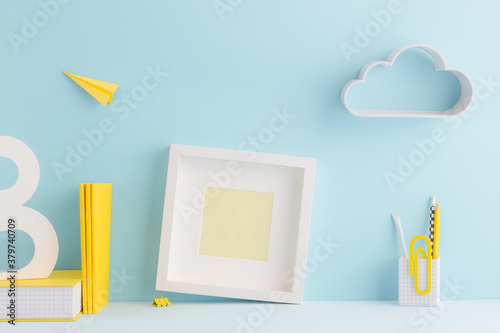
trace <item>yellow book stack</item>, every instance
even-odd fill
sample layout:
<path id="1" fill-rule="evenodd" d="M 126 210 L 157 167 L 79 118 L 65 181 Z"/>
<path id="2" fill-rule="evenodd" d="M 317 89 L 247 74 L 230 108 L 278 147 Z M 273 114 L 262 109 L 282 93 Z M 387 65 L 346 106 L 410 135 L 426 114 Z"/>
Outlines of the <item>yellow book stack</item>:
<path id="1" fill-rule="evenodd" d="M 54 270 L 47 279 L 30 279 L 16 280 L 14 289 L 9 280 L 0 281 L 0 305 L 2 309 L 0 312 L 0 321 L 8 321 L 14 319 L 8 315 L 9 308 L 12 308 L 11 314 L 14 314 L 16 321 L 68 321 L 75 320 L 82 314 L 82 278 L 81 271 L 73 270 L 64 271 Z"/>
<path id="2" fill-rule="evenodd" d="M 97 183 L 95 184 L 80 184 L 80 210 L 81 232 L 82 279 L 83 314 L 97 314 L 108 301 L 109 291 L 110 226 L 111 222 L 111 200 L 112 184 Z"/>

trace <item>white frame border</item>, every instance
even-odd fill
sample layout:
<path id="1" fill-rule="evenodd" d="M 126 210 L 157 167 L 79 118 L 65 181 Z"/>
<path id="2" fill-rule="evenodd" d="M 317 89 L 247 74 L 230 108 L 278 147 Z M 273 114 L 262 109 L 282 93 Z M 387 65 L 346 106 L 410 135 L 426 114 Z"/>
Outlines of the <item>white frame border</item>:
<path id="1" fill-rule="evenodd" d="M 161 235 L 156 284 L 156 290 L 204 295 L 277 302 L 302 304 L 308 243 L 316 160 L 311 158 L 251 152 L 171 144 L 170 151 Z M 304 173 L 298 234 L 296 258 L 294 277 L 294 287 L 292 292 L 286 292 L 275 290 L 247 289 L 168 281 L 169 253 L 173 220 L 174 207 L 177 185 L 177 179 L 181 157 L 192 157 L 216 159 L 290 167 L 302 168 Z"/>

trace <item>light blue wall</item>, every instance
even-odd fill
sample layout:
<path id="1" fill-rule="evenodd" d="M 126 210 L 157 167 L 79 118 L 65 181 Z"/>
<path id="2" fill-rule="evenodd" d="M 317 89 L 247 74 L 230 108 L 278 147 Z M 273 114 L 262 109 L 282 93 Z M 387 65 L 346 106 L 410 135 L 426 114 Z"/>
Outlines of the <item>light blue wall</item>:
<path id="1" fill-rule="evenodd" d="M 111 263 L 112 301 L 150 301 L 154 290 L 169 146 L 173 143 L 233 149 L 268 126 L 276 109 L 294 114 L 292 121 L 261 149 L 265 152 L 318 158 L 309 244 L 310 259 L 304 300 L 375 300 L 397 299 L 397 260 L 401 252 L 390 213 L 399 211 L 402 215 L 407 244 L 414 235 L 427 233 L 428 197 L 436 195 L 442 208 L 441 266 L 442 287 L 452 290 L 444 296 L 465 299 L 500 298 L 500 275 L 498 237 L 500 233 L 499 184 L 499 84 L 485 86 L 485 82 L 500 80 L 498 32 L 500 1 L 403 1 L 380 29 L 348 58 L 340 48 L 354 43 L 357 29 L 371 28 L 375 12 L 393 6 L 387 0 L 341 1 L 233 1 L 236 5 L 219 17 L 211 0 L 199 1 L 73 1 L 50 8 L 55 14 L 45 22 L 38 1 L 1 1 L 0 9 L 0 134 L 16 137 L 29 145 L 38 157 L 42 174 L 38 190 L 27 205 L 41 211 L 54 225 L 61 245 L 57 269 L 80 269 L 78 182 L 113 182 L 113 206 Z M 467 71 L 478 88 L 477 102 L 467 115 L 449 122 L 438 119 L 359 118 L 350 114 L 340 103 L 339 91 L 368 61 L 384 59 L 395 47 L 413 43 L 427 43 L 439 49 L 446 57 L 449 65 Z M 378 106 L 446 109 L 458 99 L 457 82 L 451 75 L 433 73 L 431 59 L 422 53 L 406 52 L 392 70 L 375 69 L 365 87 L 352 91 L 352 104 L 361 107 Z M 84 131 L 94 130 L 105 118 L 112 122 L 112 130 L 87 156 L 59 179 L 53 169 L 54 162 L 66 163 L 67 147 L 74 149 L 85 139 Z M 66 71 L 120 84 L 112 106 L 101 106 L 61 72 Z M 121 98 L 139 92 L 150 67 L 169 73 L 141 102 L 129 108 Z M 408 171 L 392 189 L 386 179 L 388 172 L 398 175 L 401 158 L 415 160 L 424 155 L 423 163 Z M 8 38 L 14 33 L 22 37 L 23 17 L 42 26 L 15 48 Z M 324 262 L 314 257 L 314 250 L 329 238 L 337 246 Z M 0 159 L 3 188 L 16 177 L 13 166 Z M 431 153 L 422 155 L 416 142 L 427 142 L 437 130 L 440 139 Z M 173 300 L 208 300 L 202 296 L 171 295 Z M 448 283 L 462 284 L 466 289 L 450 289 Z"/>

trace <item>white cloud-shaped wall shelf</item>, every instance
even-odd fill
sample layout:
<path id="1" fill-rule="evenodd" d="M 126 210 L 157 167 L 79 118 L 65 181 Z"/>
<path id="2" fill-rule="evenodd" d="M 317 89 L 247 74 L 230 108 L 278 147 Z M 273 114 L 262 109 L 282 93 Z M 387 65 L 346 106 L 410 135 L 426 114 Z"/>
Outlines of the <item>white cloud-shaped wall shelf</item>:
<path id="1" fill-rule="evenodd" d="M 447 67 L 445 58 L 438 50 L 430 46 L 422 44 L 412 44 L 396 49 L 389 55 L 385 61 L 374 61 L 369 63 L 362 68 L 357 79 L 352 80 L 346 83 L 341 92 L 341 99 L 343 104 L 348 111 L 357 116 L 364 117 L 416 117 L 439 118 L 449 118 L 458 116 L 466 112 L 472 104 L 474 96 L 474 85 L 467 73 L 459 69 Z M 422 50 L 429 54 L 434 60 L 436 71 L 446 71 L 450 72 L 458 78 L 461 88 L 461 92 L 459 100 L 454 106 L 447 110 L 443 111 L 428 111 L 406 110 L 387 110 L 365 109 L 355 109 L 349 106 L 348 101 L 348 93 L 353 86 L 365 82 L 368 72 L 374 67 L 379 65 L 385 67 L 392 66 L 397 58 L 403 51 L 413 48 Z"/>

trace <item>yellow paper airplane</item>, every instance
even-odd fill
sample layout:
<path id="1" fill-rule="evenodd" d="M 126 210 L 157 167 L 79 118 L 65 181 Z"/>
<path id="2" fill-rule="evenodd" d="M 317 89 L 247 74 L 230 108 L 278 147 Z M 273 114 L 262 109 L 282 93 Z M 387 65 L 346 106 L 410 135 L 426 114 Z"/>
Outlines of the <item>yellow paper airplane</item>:
<path id="1" fill-rule="evenodd" d="M 112 103 L 113 93 L 115 92 L 119 85 L 112 83 L 107 82 L 89 78 L 65 72 L 62 72 L 67 75 L 80 86 L 96 99 L 104 106 L 108 103 Z"/>

